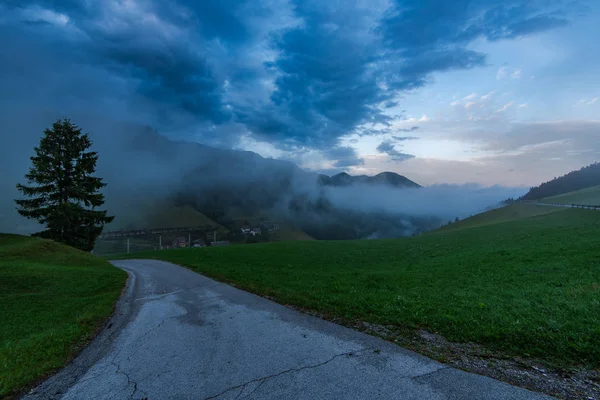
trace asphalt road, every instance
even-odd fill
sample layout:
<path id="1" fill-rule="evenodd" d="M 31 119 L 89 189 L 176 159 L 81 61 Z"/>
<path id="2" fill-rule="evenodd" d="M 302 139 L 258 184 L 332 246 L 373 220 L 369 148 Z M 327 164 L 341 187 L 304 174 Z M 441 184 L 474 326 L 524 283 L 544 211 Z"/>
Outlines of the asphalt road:
<path id="1" fill-rule="evenodd" d="M 37 388 L 25 399 L 144 399 L 155 400 L 178 399 L 278 399 L 405 399 L 550 399 L 544 396 L 485 377 L 453 369 L 380 339 L 300 313 L 270 301 L 207 278 L 186 269 L 164 262 L 144 260 L 114 262 L 131 274 L 128 286 L 109 325 L 73 363 Z"/>

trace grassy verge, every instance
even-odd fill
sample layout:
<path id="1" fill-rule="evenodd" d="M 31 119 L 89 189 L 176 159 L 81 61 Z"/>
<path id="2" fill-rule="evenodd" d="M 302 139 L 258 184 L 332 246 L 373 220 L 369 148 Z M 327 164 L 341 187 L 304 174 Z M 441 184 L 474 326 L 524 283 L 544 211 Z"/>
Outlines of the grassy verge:
<path id="1" fill-rule="evenodd" d="M 29 386 L 58 368 L 62 367 L 91 336 L 111 313 L 125 283 L 126 274 L 100 258 L 51 241 L 15 235 L 0 235 L 0 397 L 15 394 L 23 387 Z"/>
<path id="2" fill-rule="evenodd" d="M 154 258 L 175 262 L 221 280 L 231 282 L 248 290 L 273 297 L 280 302 L 310 309 L 335 317 L 395 326 L 402 330 L 424 328 L 457 342 L 475 342 L 508 355 L 520 355 L 538 358 L 554 366 L 577 366 L 600 367 L 600 213 L 586 210 L 558 209 L 523 219 L 461 229 L 442 231 L 417 237 L 393 240 L 328 242 L 288 242 L 199 249 L 180 249 L 169 251 L 140 253 L 123 257 Z"/>

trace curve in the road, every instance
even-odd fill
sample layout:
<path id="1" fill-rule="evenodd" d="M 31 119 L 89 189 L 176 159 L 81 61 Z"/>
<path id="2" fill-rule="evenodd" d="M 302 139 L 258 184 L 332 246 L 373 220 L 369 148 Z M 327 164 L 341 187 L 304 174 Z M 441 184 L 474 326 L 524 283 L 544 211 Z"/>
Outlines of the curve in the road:
<path id="1" fill-rule="evenodd" d="M 211 399 L 350 399 L 549 399 L 549 397 L 512 386 L 492 379 L 451 368 L 385 341 L 293 310 L 260 297 L 212 280 L 181 267 L 155 260 L 115 261 L 117 266 L 129 271 L 131 277 L 125 294 L 109 327 L 68 367 L 36 389 L 27 399 L 147 399 L 151 400 L 182 399 L 206 400 Z"/>

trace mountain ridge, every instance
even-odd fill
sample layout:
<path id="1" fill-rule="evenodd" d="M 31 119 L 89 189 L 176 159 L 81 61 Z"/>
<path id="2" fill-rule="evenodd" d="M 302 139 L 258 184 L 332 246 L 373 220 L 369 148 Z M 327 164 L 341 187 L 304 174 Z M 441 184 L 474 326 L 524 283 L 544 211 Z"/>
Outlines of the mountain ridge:
<path id="1" fill-rule="evenodd" d="M 340 173 L 329 177 L 326 175 L 320 175 L 320 179 L 321 183 L 331 186 L 341 186 L 339 187 L 349 186 L 355 184 L 365 184 L 369 185 L 378 184 L 388 185 L 399 188 L 420 188 L 420 185 L 404 176 L 394 172 L 384 171 L 372 176 L 364 175 L 351 175 L 345 172 Z"/>
<path id="2" fill-rule="evenodd" d="M 347 188 L 356 185 L 386 186 L 399 189 L 421 187 L 416 183 L 394 172 L 383 172 L 373 176 L 353 176 L 346 173 L 337 174 L 331 177 L 302 169 L 292 162 L 263 157 L 254 152 L 214 148 L 200 143 L 172 140 L 149 128 L 129 132 L 127 137 L 121 137 L 121 166 L 116 166 L 113 160 L 109 166 L 115 171 L 107 179 L 112 196 L 107 196 L 117 216 L 115 226 L 131 225 L 134 221 L 125 221 L 137 213 L 141 213 L 140 200 L 147 201 L 156 197 L 156 204 L 166 204 L 161 208 L 146 208 L 142 212 L 174 214 L 172 207 L 190 208 L 229 230 L 236 231 L 240 215 L 252 218 L 263 216 L 283 221 L 318 239 L 356 239 L 368 237 L 395 237 L 411 234 L 422 225 L 419 220 L 382 213 L 372 214 L 342 208 L 331 203 L 329 193 L 339 187 Z M 123 168 L 133 171 L 130 177 L 123 175 Z M 144 179 L 139 182 L 134 178 L 144 174 Z M 156 219 L 148 215 L 148 222 Z M 431 227 L 431 221 L 427 220 L 427 226 Z"/>
<path id="3" fill-rule="evenodd" d="M 530 188 L 528 192 L 519 199 L 522 200 L 539 200 L 545 198 L 559 195 L 595 186 L 600 185 L 600 163 L 596 162 L 583 167 L 578 170 L 572 171 L 566 174 L 543 183 L 535 187 Z"/>

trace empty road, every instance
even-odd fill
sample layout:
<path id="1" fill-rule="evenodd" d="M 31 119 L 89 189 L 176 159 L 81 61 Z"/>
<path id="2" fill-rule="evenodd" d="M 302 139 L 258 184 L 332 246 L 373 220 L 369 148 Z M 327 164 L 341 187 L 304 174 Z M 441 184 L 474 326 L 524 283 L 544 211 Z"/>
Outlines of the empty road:
<path id="1" fill-rule="evenodd" d="M 550 398 L 485 377 L 453 369 L 380 339 L 306 315 L 168 263 L 150 260 L 115 261 L 113 264 L 131 273 L 127 289 L 110 324 L 73 363 L 34 390 L 26 399 L 144 399 L 155 400 L 178 399 L 229 399 L 233 400 L 250 399 L 403 399 L 546 399 Z"/>

